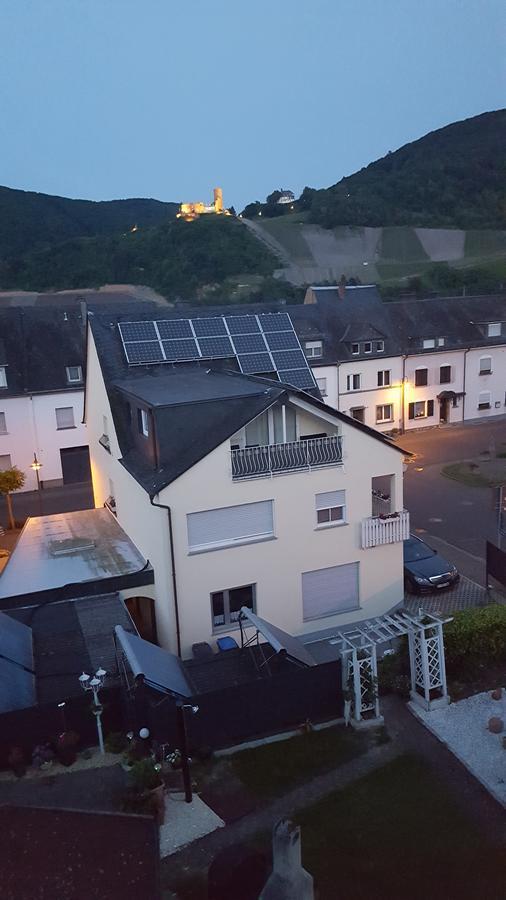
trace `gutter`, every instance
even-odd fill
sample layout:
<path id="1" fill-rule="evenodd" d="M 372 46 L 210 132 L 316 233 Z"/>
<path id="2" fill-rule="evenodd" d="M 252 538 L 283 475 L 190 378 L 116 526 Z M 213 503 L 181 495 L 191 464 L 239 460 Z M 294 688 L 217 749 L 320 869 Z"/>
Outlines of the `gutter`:
<path id="1" fill-rule="evenodd" d="M 467 355 L 470 349 L 469 347 L 464 350 L 464 356 L 463 379 L 463 383 L 462 388 L 463 386 L 462 409 L 462 422 L 466 421 L 465 420 L 465 407 L 466 385 L 466 371 Z"/>
<path id="2" fill-rule="evenodd" d="M 406 379 L 405 372 L 406 355 L 403 355 L 402 360 L 402 376 L 401 403 L 401 433 L 404 434 L 405 432 L 405 377 Z"/>
<path id="3" fill-rule="evenodd" d="M 180 622 L 176 576 L 175 565 L 174 542 L 173 533 L 171 507 L 154 501 L 152 496 L 150 496 L 150 504 L 154 507 L 166 510 L 168 515 L 169 538 L 171 559 L 172 575 L 172 579 L 174 599 L 176 626 L 177 649 L 178 657 L 182 659 L 181 644 Z"/>

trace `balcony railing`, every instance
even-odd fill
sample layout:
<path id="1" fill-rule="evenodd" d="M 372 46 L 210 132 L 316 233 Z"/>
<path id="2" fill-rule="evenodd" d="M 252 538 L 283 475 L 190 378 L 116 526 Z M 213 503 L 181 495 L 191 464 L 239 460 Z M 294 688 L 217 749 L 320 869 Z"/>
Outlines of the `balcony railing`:
<path id="1" fill-rule="evenodd" d="M 375 516 L 367 518 L 362 520 L 362 549 L 400 542 L 409 538 L 409 511 L 403 510 L 398 513 L 394 513 L 383 518 Z"/>
<path id="2" fill-rule="evenodd" d="M 257 446 L 231 450 L 232 475 L 233 479 L 268 476 L 294 471 L 301 471 L 315 468 L 342 464 L 342 438 L 337 435 L 285 443 L 261 446 Z"/>

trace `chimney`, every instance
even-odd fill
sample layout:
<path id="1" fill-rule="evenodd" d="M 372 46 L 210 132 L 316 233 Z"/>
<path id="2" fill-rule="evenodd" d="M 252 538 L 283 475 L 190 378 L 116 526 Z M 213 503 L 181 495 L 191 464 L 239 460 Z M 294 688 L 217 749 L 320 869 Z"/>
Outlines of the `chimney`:
<path id="1" fill-rule="evenodd" d="M 314 900 L 313 877 L 301 866 L 301 855 L 300 827 L 287 819 L 282 819 L 273 828 L 273 870 L 258 900 Z"/>
<path id="2" fill-rule="evenodd" d="M 339 299 L 344 300 L 346 295 L 346 284 L 347 284 L 345 275 L 343 274 L 341 277 L 338 288 Z"/>

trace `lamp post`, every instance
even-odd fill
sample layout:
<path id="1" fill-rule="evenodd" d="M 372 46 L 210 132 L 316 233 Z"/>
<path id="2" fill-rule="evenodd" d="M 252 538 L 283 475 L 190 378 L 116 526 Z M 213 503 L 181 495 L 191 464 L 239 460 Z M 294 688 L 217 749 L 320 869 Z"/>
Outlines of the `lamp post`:
<path id="1" fill-rule="evenodd" d="M 93 677 L 83 672 L 79 677 L 79 681 L 84 691 L 93 691 L 93 704 L 92 711 L 96 718 L 99 746 L 101 754 L 105 754 L 101 719 L 101 715 L 103 711 L 103 707 L 99 701 L 98 696 L 99 690 L 103 687 L 107 673 L 104 669 L 99 668 Z"/>
<path id="2" fill-rule="evenodd" d="M 34 458 L 32 464 L 29 466 L 35 471 L 37 483 L 37 488 L 39 508 L 39 513 L 42 517 L 42 499 L 40 486 L 40 482 L 39 471 L 43 464 L 39 462 L 37 458 L 36 452 L 34 452 Z"/>
<path id="3" fill-rule="evenodd" d="M 190 710 L 194 715 L 198 713 L 199 709 L 198 705 L 185 704 L 181 701 L 177 701 L 176 706 L 178 731 L 181 750 L 181 764 L 185 794 L 185 800 L 188 804 L 192 802 L 192 789 L 190 767 L 190 760 L 188 756 L 188 750 L 186 726 L 185 715 L 185 710 Z"/>

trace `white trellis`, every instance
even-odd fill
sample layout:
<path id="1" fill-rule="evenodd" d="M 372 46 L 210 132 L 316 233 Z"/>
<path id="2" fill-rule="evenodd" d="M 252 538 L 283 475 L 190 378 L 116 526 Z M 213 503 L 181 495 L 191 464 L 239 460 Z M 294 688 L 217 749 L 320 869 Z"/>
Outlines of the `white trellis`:
<path id="1" fill-rule="evenodd" d="M 377 685 L 377 645 L 407 635 L 409 646 L 411 681 L 411 699 L 429 709 L 448 703 L 443 636 L 443 627 L 451 618 L 443 619 L 420 609 L 417 617 L 403 611 L 368 620 L 350 629 L 338 632 L 336 643 L 340 644 L 343 689 L 352 691 L 353 720 L 357 723 L 363 721 L 365 714 L 373 713 L 372 719 L 380 719 L 380 712 Z"/>

